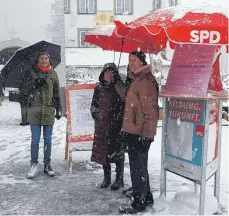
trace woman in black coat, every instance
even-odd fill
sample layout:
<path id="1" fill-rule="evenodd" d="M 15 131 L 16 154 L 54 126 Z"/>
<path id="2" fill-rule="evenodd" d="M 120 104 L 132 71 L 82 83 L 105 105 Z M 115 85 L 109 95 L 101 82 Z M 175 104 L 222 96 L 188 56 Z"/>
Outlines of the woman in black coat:
<path id="1" fill-rule="evenodd" d="M 116 178 L 115 182 L 111 186 L 111 190 L 117 190 L 124 186 L 123 178 L 124 168 L 124 154 L 120 155 L 117 158 L 116 153 L 120 151 L 118 143 L 118 137 L 122 127 L 123 114 L 124 110 L 124 104 L 121 98 L 117 92 L 115 86 L 116 83 L 121 81 L 118 70 L 117 66 L 113 63 L 108 63 L 104 65 L 99 78 L 100 83 L 95 88 L 91 106 L 91 112 L 92 116 L 95 121 L 95 132 L 91 160 L 100 164 L 103 165 L 104 175 L 104 180 L 101 185 L 101 188 L 107 188 L 111 183 L 111 167 L 110 163 L 116 163 Z"/>

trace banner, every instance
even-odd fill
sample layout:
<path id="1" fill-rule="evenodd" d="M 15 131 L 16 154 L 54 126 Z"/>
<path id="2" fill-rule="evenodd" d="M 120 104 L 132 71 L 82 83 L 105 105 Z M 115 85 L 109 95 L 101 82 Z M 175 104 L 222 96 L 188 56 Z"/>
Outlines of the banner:
<path id="1" fill-rule="evenodd" d="M 78 85 L 71 85 L 66 87 L 66 94 L 67 116 L 67 120 L 68 128 L 67 126 L 68 134 L 68 140 L 70 143 L 73 142 L 80 142 L 89 141 L 93 140 L 94 132 L 94 121 L 91 116 L 90 109 L 92 99 L 95 86 L 97 85 L 93 84 L 80 84 Z"/>

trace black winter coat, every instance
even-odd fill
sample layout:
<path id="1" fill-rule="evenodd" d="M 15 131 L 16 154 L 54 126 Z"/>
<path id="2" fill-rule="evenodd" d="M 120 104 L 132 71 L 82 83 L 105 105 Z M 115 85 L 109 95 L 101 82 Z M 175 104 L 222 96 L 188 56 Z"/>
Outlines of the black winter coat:
<path id="1" fill-rule="evenodd" d="M 93 147 L 91 160 L 98 163 L 103 165 L 107 163 L 108 156 L 117 151 L 119 147 L 117 140 L 122 127 L 123 116 L 124 112 L 124 104 L 121 98 L 117 92 L 115 88 L 115 83 L 120 80 L 117 73 L 112 75 L 116 79 L 110 84 L 104 81 L 103 76 L 104 78 L 104 73 L 101 73 L 100 77 L 100 81 L 99 85 L 95 88 L 91 106 L 91 112 L 92 116 L 95 121 L 95 129 Z"/>

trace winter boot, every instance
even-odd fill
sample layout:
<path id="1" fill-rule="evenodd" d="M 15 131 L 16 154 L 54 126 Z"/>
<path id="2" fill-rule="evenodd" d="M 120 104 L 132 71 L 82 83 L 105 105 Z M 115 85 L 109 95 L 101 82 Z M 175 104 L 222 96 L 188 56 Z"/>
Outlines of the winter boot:
<path id="1" fill-rule="evenodd" d="M 52 168 L 50 164 L 45 164 L 44 167 L 44 173 L 51 177 L 55 176 L 55 173 Z"/>
<path id="2" fill-rule="evenodd" d="M 103 165 L 104 175 L 104 179 L 100 186 L 100 188 L 107 188 L 111 183 L 111 168 L 110 164 L 105 164 L 107 165 Z"/>
<path id="3" fill-rule="evenodd" d="M 30 124 L 28 122 L 24 123 L 23 122 L 19 124 L 21 125 L 19 126 L 26 126 Z"/>
<path id="4" fill-rule="evenodd" d="M 111 185 L 111 190 L 115 191 L 121 189 L 119 188 L 123 188 L 124 186 L 123 176 L 124 172 L 124 161 L 119 161 L 121 162 L 116 162 L 116 178 L 115 182 Z"/>
<path id="5" fill-rule="evenodd" d="M 123 206 L 119 207 L 119 212 L 122 214 L 136 214 L 140 212 L 143 212 L 146 208 L 143 206 L 138 208 L 134 207 L 131 203 L 131 205 Z"/>
<path id="6" fill-rule="evenodd" d="M 151 192 L 147 192 L 145 199 L 146 205 L 153 205 L 154 204 L 154 200 L 153 195 Z"/>
<path id="7" fill-rule="evenodd" d="M 31 167 L 30 171 L 28 173 L 27 178 L 30 179 L 34 179 L 36 176 L 38 172 L 38 164 L 32 164 Z"/>

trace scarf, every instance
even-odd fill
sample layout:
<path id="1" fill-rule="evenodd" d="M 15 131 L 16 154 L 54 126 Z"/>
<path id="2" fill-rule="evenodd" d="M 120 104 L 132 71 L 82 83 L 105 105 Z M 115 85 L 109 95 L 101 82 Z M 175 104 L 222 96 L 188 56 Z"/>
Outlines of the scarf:
<path id="1" fill-rule="evenodd" d="M 43 67 L 39 64 L 37 64 L 38 69 L 43 72 L 45 73 L 49 71 L 51 69 L 51 65 L 50 64 L 46 67 L 45 68 Z"/>

